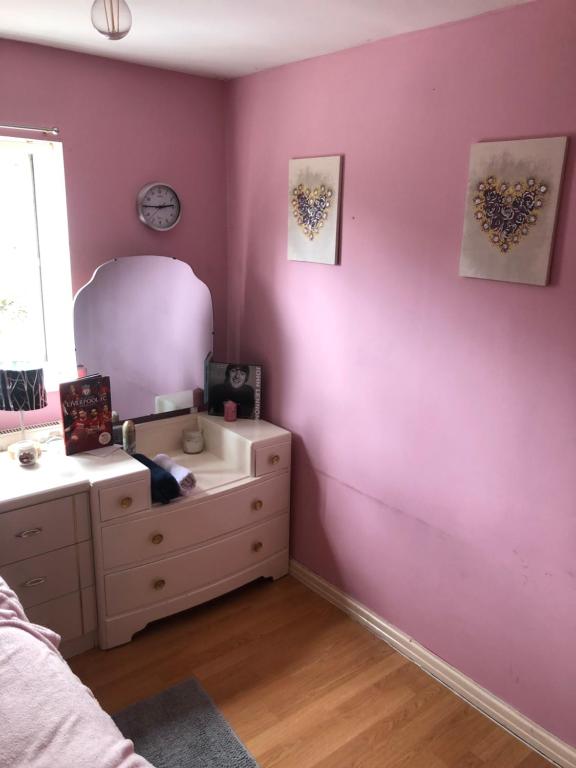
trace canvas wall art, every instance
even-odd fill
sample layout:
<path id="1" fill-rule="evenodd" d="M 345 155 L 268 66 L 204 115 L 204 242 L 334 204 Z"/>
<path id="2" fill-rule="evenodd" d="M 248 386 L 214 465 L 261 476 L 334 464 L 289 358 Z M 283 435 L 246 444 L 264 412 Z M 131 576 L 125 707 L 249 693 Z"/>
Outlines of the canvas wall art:
<path id="1" fill-rule="evenodd" d="M 478 143 L 471 147 L 468 185 L 460 266 L 460 276 L 539 285 L 548 284 L 553 239 L 567 142 L 566 137 Z"/>
<path id="2" fill-rule="evenodd" d="M 339 215 L 341 156 L 336 156 L 291 159 L 289 163 L 288 246 L 288 260 L 305 261 L 332 265 L 338 263 Z"/>

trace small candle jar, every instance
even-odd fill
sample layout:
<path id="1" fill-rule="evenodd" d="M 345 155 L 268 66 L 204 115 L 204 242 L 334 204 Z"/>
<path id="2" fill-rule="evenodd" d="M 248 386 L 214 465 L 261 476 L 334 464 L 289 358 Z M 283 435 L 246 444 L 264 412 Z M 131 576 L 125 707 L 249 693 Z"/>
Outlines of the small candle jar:
<path id="1" fill-rule="evenodd" d="M 21 465 L 26 467 L 35 465 L 39 457 L 39 451 L 37 446 L 33 441 L 20 442 L 16 447 L 16 457 Z"/>
<path id="2" fill-rule="evenodd" d="M 237 420 L 237 406 L 236 402 L 229 400 L 224 402 L 224 420 L 231 422 Z"/>
<path id="3" fill-rule="evenodd" d="M 188 454 L 196 454 L 202 452 L 204 448 L 204 441 L 202 432 L 197 429 L 184 429 L 182 435 L 182 443 L 183 451 Z"/>

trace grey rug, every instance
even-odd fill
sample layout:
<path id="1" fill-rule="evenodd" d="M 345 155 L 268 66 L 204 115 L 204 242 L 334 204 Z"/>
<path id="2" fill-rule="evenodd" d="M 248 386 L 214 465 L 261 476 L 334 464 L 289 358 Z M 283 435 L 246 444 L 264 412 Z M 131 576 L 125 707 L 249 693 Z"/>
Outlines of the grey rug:
<path id="1" fill-rule="evenodd" d="M 210 698 L 195 679 L 189 679 L 149 699 L 136 703 L 116 714 L 113 718 L 123 735 L 133 741 L 137 752 L 158 768 L 258 768 L 258 764 L 247 751 L 226 720 L 220 713 Z"/>

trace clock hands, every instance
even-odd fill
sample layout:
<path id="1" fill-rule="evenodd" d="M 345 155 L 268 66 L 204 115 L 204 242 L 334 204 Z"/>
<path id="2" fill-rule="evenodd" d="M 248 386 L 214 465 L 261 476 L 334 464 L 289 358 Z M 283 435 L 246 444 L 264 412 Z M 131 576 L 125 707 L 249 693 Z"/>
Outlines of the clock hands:
<path id="1" fill-rule="evenodd" d="M 175 204 L 169 204 L 155 205 L 143 204 L 142 207 L 149 208 L 153 208 L 160 209 L 170 207 L 175 207 Z"/>

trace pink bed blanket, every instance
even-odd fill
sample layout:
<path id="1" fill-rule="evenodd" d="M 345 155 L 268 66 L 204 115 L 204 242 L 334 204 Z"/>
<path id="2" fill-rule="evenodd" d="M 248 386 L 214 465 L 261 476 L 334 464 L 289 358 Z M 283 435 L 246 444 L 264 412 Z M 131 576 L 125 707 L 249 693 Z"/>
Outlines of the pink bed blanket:
<path id="1" fill-rule="evenodd" d="M 0 767 L 5 768 L 152 768 L 150 763 L 135 753 L 132 742 L 124 738 L 112 720 L 101 708 L 92 693 L 73 673 L 58 651 L 60 637 L 48 629 L 29 622 L 16 595 L 0 576 Z"/>

